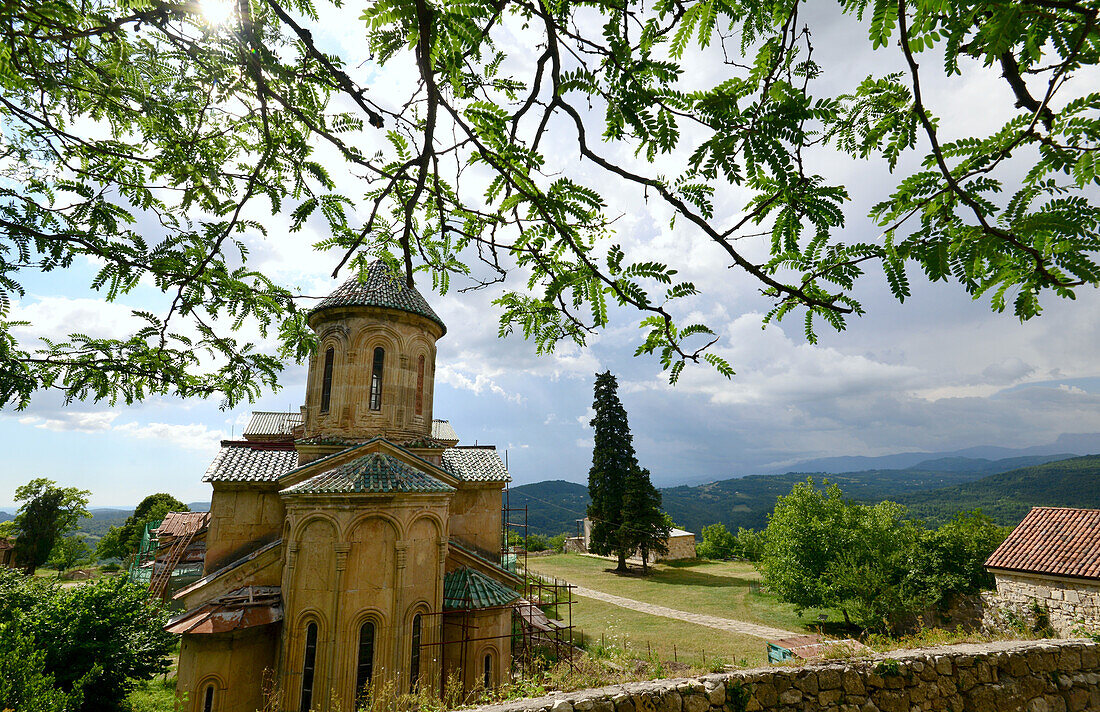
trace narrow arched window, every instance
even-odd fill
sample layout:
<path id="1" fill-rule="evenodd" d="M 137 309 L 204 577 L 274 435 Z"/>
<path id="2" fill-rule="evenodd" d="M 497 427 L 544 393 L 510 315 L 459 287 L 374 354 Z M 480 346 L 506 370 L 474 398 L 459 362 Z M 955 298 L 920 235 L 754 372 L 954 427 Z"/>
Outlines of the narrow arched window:
<path id="1" fill-rule="evenodd" d="M 410 692 L 415 693 L 419 681 L 420 673 L 421 621 L 421 614 L 416 614 L 413 619 L 412 624 L 412 639 L 410 665 Z"/>
<path id="2" fill-rule="evenodd" d="M 420 416 L 423 411 L 423 403 L 424 397 L 423 390 L 424 386 L 425 364 L 425 355 L 420 355 L 418 359 L 417 378 L 415 396 L 415 413 Z"/>
<path id="3" fill-rule="evenodd" d="M 371 681 L 373 670 L 373 660 L 375 628 L 373 623 L 369 621 L 362 625 L 360 631 L 357 668 L 356 675 L 356 699 L 361 702 L 366 694 L 366 689 Z"/>
<path id="4" fill-rule="evenodd" d="M 307 626 L 302 674 L 302 688 L 300 708 L 300 712 L 309 712 L 312 706 L 312 699 L 315 671 L 318 628 L 317 623 L 311 623 Z"/>
<path id="5" fill-rule="evenodd" d="M 486 690 L 490 689 L 492 685 L 492 654 L 486 654 L 484 658 L 484 686 Z"/>
<path id="6" fill-rule="evenodd" d="M 205 688 L 203 707 L 203 712 L 213 712 L 214 708 L 214 701 L 215 689 L 212 683 Z"/>
<path id="7" fill-rule="evenodd" d="M 373 354 L 373 360 L 370 389 L 370 409 L 374 411 L 381 410 L 382 402 L 382 391 L 384 360 L 385 356 L 383 347 L 375 347 Z"/>
<path id="8" fill-rule="evenodd" d="M 320 412 L 325 413 L 329 412 L 334 362 L 334 351 L 333 347 L 329 347 L 325 353 L 325 361 L 324 366 L 320 408 Z"/>

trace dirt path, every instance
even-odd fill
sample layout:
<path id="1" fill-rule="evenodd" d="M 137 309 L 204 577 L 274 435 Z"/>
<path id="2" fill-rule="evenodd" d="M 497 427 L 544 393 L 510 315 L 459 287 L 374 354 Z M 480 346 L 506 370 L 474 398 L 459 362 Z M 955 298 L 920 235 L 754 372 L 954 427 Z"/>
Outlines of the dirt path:
<path id="1" fill-rule="evenodd" d="M 662 617 L 679 620 L 729 632 L 744 634 L 766 639 L 778 639 L 796 636 L 802 634 L 743 621 L 683 611 L 618 596 L 574 585 L 573 591 L 578 595 L 598 600 L 632 610 Z"/>

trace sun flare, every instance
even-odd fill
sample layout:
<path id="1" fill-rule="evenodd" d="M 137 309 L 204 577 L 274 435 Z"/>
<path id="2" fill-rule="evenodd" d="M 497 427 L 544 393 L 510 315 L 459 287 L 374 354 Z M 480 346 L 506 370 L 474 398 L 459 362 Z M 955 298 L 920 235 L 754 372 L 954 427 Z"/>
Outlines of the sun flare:
<path id="1" fill-rule="evenodd" d="M 202 16 L 207 23 L 214 26 L 219 26 L 228 23 L 232 17 L 236 5 L 230 0 L 200 0 L 199 4 Z"/>

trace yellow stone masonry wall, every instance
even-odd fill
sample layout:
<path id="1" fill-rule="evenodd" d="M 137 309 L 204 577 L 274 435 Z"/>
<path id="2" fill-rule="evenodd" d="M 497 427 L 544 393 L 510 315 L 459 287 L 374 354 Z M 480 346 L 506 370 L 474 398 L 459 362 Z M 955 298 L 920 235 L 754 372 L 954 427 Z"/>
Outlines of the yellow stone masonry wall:
<path id="1" fill-rule="evenodd" d="M 435 322 L 417 315 L 377 308 L 355 307 L 341 310 L 329 309 L 311 318 L 311 326 L 318 332 L 319 346 L 310 362 L 305 405 L 305 437 L 330 436 L 352 438 L 383 436 L 395 441 L 430 436 L 431 431 L 436 349 L 435 342 L 443 332 Z M 373 356 L 376 346 L 385 350 L 381 410 L 370 410 L 370 390 Z M 335 349 L 329 410 L 322 414 L 321 407 L 325 353 L 329 347 Z M 419 359 L 422 355 L 425 360 L 421 413 L 415 412 Z"/>
<path id="2" fill-rule="evenodd" d="M 214 483 L 210 511 L 204 572 L 208 574 L 215 571 L 258 548 L 259 544 L 270 542 L 280 537 L 285 517 L 285 508 L 273 483 Z"/>

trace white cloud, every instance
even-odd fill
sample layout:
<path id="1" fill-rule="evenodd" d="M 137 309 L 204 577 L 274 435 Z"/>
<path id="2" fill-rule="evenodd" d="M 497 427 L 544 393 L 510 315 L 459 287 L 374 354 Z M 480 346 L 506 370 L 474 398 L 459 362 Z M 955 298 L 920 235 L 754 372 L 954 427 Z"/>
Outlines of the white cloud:
<path id="1" fill-rule="evenodd" d="M 228 434 L 221 430 L 211 430 L 203 423 L 173 424 L 155 422 L 144 424 L 131 422 L 113 427 L 113 431 L 138 439 L 151 440 L 160 440 L 183 449 L 214 453 L 218 449 L 220 440 L 227 438 Z"/>
<path id="2" fill-rule="evenodd" d="M 25 416 L 18 419 L 21 424 L 28 425 L 57 432 L 82 432 L 86 433 L 99 432 L 110 430 L 112 422 L 119 416 L 117 412 L 102 411 L 98 412 L 61 412 L 55 417 L 48 418 L 36 416 Z"/>

